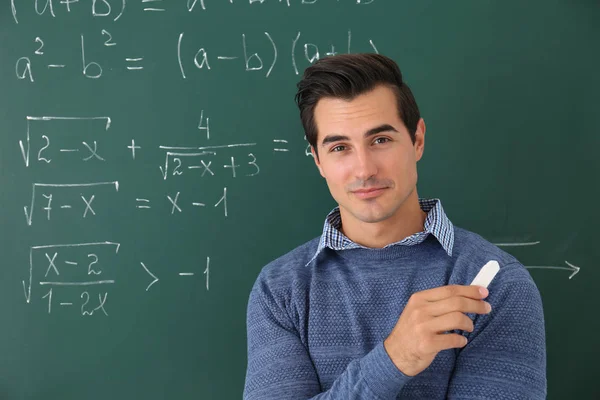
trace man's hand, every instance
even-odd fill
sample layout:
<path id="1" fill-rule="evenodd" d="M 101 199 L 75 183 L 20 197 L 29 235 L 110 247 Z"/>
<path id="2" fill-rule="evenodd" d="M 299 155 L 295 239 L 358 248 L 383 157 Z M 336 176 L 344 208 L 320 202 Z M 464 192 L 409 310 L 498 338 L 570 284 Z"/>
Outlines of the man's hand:
<path id="1" fill-rule="evenodd" d="M 471 320 L 465 313 L 488 314 L 491 310 L 491 306 L 483 300 L 488 294 L 487 289 L 477 286 L 450 285 L 414 293 L 409 300 L 390 335 L 384 340 L 384 347 L 397 368 L 407 376 L 413 376 L 421 372 L 431 364 L 438 352 L 447 349 L 464 347 L 467 343 L 467 339 L 463 335 L 445 332 L 457 329 L 472 332 L 473 324 Z"/>

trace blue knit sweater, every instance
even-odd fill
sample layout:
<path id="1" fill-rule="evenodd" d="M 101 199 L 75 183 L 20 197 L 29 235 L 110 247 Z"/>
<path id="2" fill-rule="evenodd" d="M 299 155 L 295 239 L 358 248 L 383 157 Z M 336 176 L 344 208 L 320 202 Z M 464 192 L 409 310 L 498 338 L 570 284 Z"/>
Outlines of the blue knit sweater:
<path id="1" fill-rule="evenodd" d="M 265 266 L 259 275 L 250 294 L 247 313 L 248 359 L 244 399 L 424 399 L 544 399 L 546 395 L 546 360 L 543 309 L 538 289 L 526 269 L 513 257 L 472 232 L 454 227 L 454 248 L 450 257 L 432 234 L 419 245 L 386 247 L 382 249 L 360 248 L 338 251 L 325 248 L 314 261 L 309 263 L 317 248 L 320 239 L 312 240 Z M 498 260 L 501 268 L 488 289 L 492 312 L 486 315 L 469 315 L 474 321 L 474 331 L 465 335 L 469 342 L 464 348 L 446 350 L 439 353 L 429 367 L 414 377 L 405 376 L 393 363 L 382 344 L 395 325 L 409 298 L 415 292 L 450 284 L 469 285 L 483 264 L 492 259 Z"/>

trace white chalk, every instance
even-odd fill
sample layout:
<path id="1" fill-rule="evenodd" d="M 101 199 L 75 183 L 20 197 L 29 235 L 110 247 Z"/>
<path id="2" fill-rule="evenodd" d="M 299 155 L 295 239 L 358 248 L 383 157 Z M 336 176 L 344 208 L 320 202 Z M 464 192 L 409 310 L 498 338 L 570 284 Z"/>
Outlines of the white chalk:
<path id="1" fill-rule="evenodd" d="M 477 275 L 472 282 L 471 285 L 475 285 L 480 286 L 487 288 L 495 276 L 498 272 L 500 268 L 499 264 L 496 260 L 491 260 L 483 266 Z"/>

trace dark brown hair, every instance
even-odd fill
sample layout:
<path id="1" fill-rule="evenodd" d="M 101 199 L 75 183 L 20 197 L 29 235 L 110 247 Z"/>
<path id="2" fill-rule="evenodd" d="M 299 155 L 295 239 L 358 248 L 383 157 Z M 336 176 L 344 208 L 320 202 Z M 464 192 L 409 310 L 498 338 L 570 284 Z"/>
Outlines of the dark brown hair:
<path id="1" fill-rule="evenodd" d="M 325 97 L 330 97 L 351 100 L 360 95 L 373 90 L 376 86 L 383 85 L 387 86 L 394 91 L 397 101 L 398 114 L 406 127 L 414 144 L 417 124 L 420 119 L 420 114 L 417 104 L 409 87 L 403 82 L 401 72 L 397 64 L 391 59 L 383 55 L 367 53 L 359 54 L 344 54 L 327 57 L 319 60 L 305 70 L 302 79 L 297 85 L 298 90 L 294 98 L 300 110 L 300 115 L 307 139 L 317 152 L 317 129 L 314 117 L 314 110 L 319 100 Z"/>

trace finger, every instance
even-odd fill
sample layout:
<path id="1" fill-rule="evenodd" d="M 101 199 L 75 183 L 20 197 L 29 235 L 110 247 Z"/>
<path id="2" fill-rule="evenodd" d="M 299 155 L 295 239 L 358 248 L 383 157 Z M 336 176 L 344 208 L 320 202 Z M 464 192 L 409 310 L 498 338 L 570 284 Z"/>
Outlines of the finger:
<path id="1" fill-rule="evenodd" d="M 478 300 L 460 296 L 456 296 L 434 302 L 430 302 L 426 307 L 426 313 L 431 316 L 435 317 L 454 312 L 482 314 L 488 314 L 491 310 L 491 306 L 489 303 L 482 300 Z"/>
<path id="2" fill-rule="evenodd" d="M 472 332 L 473 330 L 473 321 L 462 312 L 453 312 L 432 319 L 424 324 L 424 329 L 429 332 L 437 334 L 446 332 L 458 329 L 463 331 Z"/>
<path id="3" fill-rule="evenodd" d="M 422 291 L 417 293 L 421 301 L 422 300 L 432 302 L 441 300 L 455 296 L 461 296 L 476 299 L 481 299 L 486 297 L 488 293 L 487 289 L 478 286 L 454 285 L 448 285 Z M 481 288 L 484 291 L 480 291 Z"/>
<path id="4" fill-rule="evenodd" d="M 467 343 L 467 339 L 463 336 L 458 334 L 452 333 L 447 334 L 440 334 L 429 337 L 421 342 L 419 346 L 419 352 L 422 354 L 436 354 L 443 350 L 454 348 L 460 348 L 464 347 Z"/>
<path id="5" fill-rule="evenodd" d="M 453 348 L 462 348 L 467 344 L 467 340 L 464 336 L 457 334 L 451 333 L 453 334 L 440 334 L 435 336 L 434 341 L 435 345 L 440 351 Z"/>

